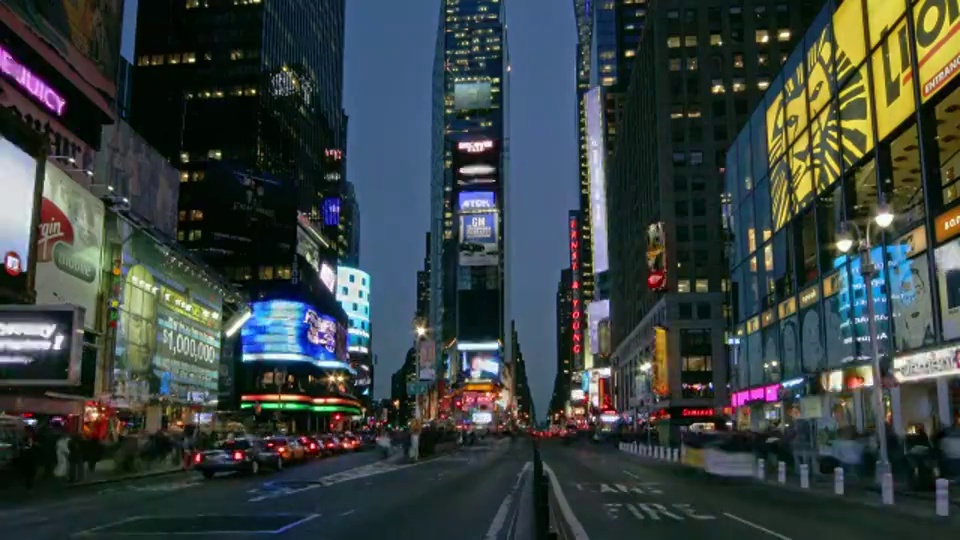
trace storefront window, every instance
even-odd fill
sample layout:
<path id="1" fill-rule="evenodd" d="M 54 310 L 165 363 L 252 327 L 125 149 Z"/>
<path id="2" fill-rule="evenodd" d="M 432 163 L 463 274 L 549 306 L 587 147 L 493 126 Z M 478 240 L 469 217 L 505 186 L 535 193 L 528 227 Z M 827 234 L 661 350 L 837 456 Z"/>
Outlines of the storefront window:
<path id="1" fill-rule="evenodd" d="M 761 330 L 763 347 L 763 360 L 762 364 L 763 378 L 761 382 L 766 383 L 777 382 L 780 380 L 782 367 L 782 360 L 779 346 L 778 325 L 774 323 Z"/>
<path id="2" fill-rule="evenodd" d="M 891 298 L 895 344 L 896 352 L 903 352 L 932 345 L 935 341 L 933 327 L 931 295 L 933 290 L 930 285 L 927 258 L 922 254 L 908 258 L 915 254 L 909 245 L 894 245 L 888 247 L 888 273 L 891 290 Z M 924 234 L 921 228 L 918 233 Z"/>
<path id="3" fill-rule="evenodd" d="M 757 184 L 754 192 L 755 224 L 758 244 L 764 242 L 770 238 L 772 234 L 771 215 L 771 205 L 769 187 L 769 181 L 765 178 Z"/>
<path id="4" fill-rule="evenodd" d="M 853 360 L 854 349 L 849 317 L 849 307 L 842 290 L 846 290 L 842 286 L 846 281 L 847 266 L 843 266 L 836 273 L 824 278 L 823 282 L 824 308 L 825 313 L 824 318 L 826 353 L 828 366 L 832 368 L 839 367 L 846 362 Z"/>
<path id="5" fill-rule="evenodd" d="M 842 192 L 834 186 L 831 190 L 818 197 L 816 208 L 819 243 L 819 260 L 821 273 L 825 273 L 833 268 L 833 261 L 837 253 L 835 246 L 839 225 L 842 221 Z"/>
<path id="6" fill-rule="evenodd" d="M 806 373 L 815 373 L 823 366 L 824 352 L 823 336 L 821 330 L 820 312 L 820 303 L 815 299 L 806 307 L 801 307 L 798 317 L 800 326 L 801 360 L 801 370 Z M 816 288 L 805 294 L 813 296 L 819 294 Z M 804 293 L 801 292 L 801 303 L 804 303 Z"/>
<path id="7" fill-rule="evenodd" d="M 796 286 L 793 274 L 795 255 L 791 234 L 792 226 L 788 226 L 777 233 L 774 237 L 773 241 L 774 263 L 773 278 L 775 283 L 776 293 L 776 300 L 779 301 L 796 292 Z"/>
<path id="8" fill-rule="evenodd" d="M 818 250 L 816 223 L 814 208 L 808 208 L 804 213 L 800 215 L 796 223 L 795 234 L 795 244 L 797 251 L 797 274 L 800 287 L 804 287 L 816 281 L 819 277 L 817 264 Z"/>
<path id="9" fill-rule="evenodd" d="M 946 244 L 936 249 L 935 253 L 941 308 L 943 340 L 951 340 L 960 337 L 960 238 L 952 240 Z"/>
<path id="10" fill-rule="evenodd" d="M 757 331 L 747 336 L 747 343 L 749 366 L 749 386 L 761 385 L 765 381 L 764 374 L 764 353 L 761 332 Z"/>
<path id="11" fill-rule="evenodd" d="M 957 181 L 960 177 L 960 123 L 955 121 L 960 112 L 960 91 L 954 91 L 936 106 L 938 142 L 941 172 L 941 185 L 943 189 L 943 204 L 948 205 L 960 197 L 960 185 Z"/>
<path id="12" fill-rule="evenodd" d="M 779 323 L 779 328 L 782 351 L 782 368 L 783 378 L 788 379 L 800 375 L 801 357 L 799 341 L 799 330 L 797 316 L 793 315 L 783 320 Z"/>
<path id="13" fill-rule="evenodd" d="M 846 210 L 845 214 L 847 219 L 854 219 L 858 225 L 865 226 L 868 220 L 872 218 L 877 202 L 876 168 L 875 160 L 871 160 L 844 176 L 843 182 L 845 193 L 844 201 Z"/>
<path id="14" fill-rule="evenodd" d="M 890 175 L 882 181 L 882 188 L 886 202 L 892 206 L 898 218 L 894 223 L 896 231 L 908 230 L 924 219 L 924 201 L 922 187 L 917 130 L 915 124 L 896 139 L 890 143 L 889 152 L 891 163 Z"/>

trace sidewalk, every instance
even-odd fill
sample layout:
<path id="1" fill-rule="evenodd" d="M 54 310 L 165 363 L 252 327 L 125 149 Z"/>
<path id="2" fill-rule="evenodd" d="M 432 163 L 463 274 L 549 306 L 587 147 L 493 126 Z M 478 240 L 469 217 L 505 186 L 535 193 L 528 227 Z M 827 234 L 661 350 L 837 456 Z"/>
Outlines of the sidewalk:
<path id="1" fill-rule="evenodd" d="M 182 464 L 173 464 L 169 458 L 141 465 L 139 469 L 135 471 L 125 472 L 117 471 L 115 462 L 111 459 L 97 462 L 96 470 L 92 474 L 85 466 L 83 479 L 75 482 L 69 482 L 63 479 L 55 478 L 42 478 L 39 470 L 32 489 L 26 489 L 21 478 L 14 473 L 9 475 L 5 474 L 0 482 L 0 502 L 7 502 L 20 500 L 26 498 L 49 496 L 75 489 L 116 482 L 128 481 L 162 475 L 173 474 L 184 471 Z"/>
<path id="2" fill-rule="evenodd" d="M 935 509 L 935 496 L 933 492 L 925 493 L 899 491 L 895 489 L 893 505 L 883 505 L 879 487 L 869 481 L 850 477 L 845 478 L 843 496 L 834 493 L 834 480 L 832 476 L 810 473 L 809 488 L 801 488 L 799 474 L 788 467 L 785 483 L 778 482 L 777 463 L 765 464 L 765 472 L 763 481 L 758 476 L 754 466 L 754 477 L 724 477 L 724 481 L 747 482 L 764 485 L 771 488 L 784 489 L 813 496 L 830 498 L 867 506 L 875 507 L 926 519 L 947 519 L 960 522 L 960 488 L 951 489 L 949 518 L 937 517 Z M 655 463 L 694 475 L 717 478 L 699 467 L 641 454 L 635 454 L 627 447 L 620 450 L 628 458 L 650 465 Z"/>

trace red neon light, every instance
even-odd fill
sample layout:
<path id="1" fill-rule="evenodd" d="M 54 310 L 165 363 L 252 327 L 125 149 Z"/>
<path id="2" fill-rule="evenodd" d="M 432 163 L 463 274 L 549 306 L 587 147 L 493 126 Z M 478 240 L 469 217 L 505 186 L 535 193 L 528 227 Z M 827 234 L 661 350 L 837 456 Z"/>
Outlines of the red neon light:
<path id="1" fill-rule="evenodd" d="M 571 216 L 568 221 L 569 230 L 570 267 L 573 275 L 571 285 L 572 294 L 571 303 L 571 315 L 572 341 L 571 348 L 574 361 L 578 359 L 582 352 L 582 334 L 581 330 L 582 308 L 579 292 L 581 288 L 579 269 L 579 247 L 580 243 L 578 218 Z"/>
<path id="2" fill-rule="evenodd" d="M 700 409 L 682 409 L 681 416 L 686 417 L 703 417 L 714 416 L 715 412 L 713 408 L 704 408 Z"/>
<path id="3" fill-rule="evenodd" d="M 299 402 L 316 404 L 320 405 L 325 404 L 338 404 L 359 406 L 359 401 L 336 397 L 320 398 L 315 398 L 303 395 L 287 394 L 257 394 L 255 395 L 242 395 L 241 400 L 247 402 Z"/>

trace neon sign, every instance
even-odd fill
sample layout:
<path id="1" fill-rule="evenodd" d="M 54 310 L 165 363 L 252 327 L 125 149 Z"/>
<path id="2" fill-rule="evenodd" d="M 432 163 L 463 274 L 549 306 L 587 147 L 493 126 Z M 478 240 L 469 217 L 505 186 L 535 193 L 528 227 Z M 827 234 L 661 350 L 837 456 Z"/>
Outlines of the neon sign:
<path id="1" fill-rule="evenodd" d="M 681 416 L 686 417 L 707 417 L 715 415 L 715 411 L 711 408 L 689 408 L 681 410 Z"/>
<path id="2" fill-rule="evenodd" d="M 580 366 L 580 359 L 582 352 L 582 309 L 580 293 L 579 247 L 580 243 L 579 228 L 579 218 L 574 212 L 569 215 L 569 235 L 570 265 L 572 278 L 571 289 L 572 349 L 572 360 L 575 367 Z"/>
<path id="3" fill-rule="evenodd" d="M 63 116 L 66 104 L 66 100 L 38 76 L 22 65 L 5 49 L 0 46 L 0 72 L 14 80 L 20 87 L 42 103 L 45 107 L 58 116 Z"/>
<path id="4" fill-rule="evenodd" d="M 740 391 L 733 393 L 731 403 L 733 407 L 738 407 L 752 402 L 770 403 L 779 401 L 779 391 L 782 386 L 778 383 Z"/>
<path id="5" fill-rule="evenodd" d="M 494 144 L 492 140 L 484 140 L 480 141 L 469 141 L 459 142 L 457 148 L 462 151 L 469 153 L 480 153 L 493 148 Z"/>

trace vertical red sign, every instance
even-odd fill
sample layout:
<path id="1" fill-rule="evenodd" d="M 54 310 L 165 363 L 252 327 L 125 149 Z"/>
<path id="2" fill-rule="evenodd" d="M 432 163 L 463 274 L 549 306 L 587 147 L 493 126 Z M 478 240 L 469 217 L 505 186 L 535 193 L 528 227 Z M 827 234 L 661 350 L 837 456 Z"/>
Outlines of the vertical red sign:
<path id="1" fill-rule="evenodd" d="M 569 218 L 569 235 L 570 265 L 572 278 L 571 285 L 571 298 L 572 344 L 571 357 L 573 369 L 582 369 L 582 345 L 583 333 L 581 329 L 582 325 L 582 309 L 580 289 L 580 275 L 579 260 L 580 252 L 579 217 L 571 211 Z"/>

